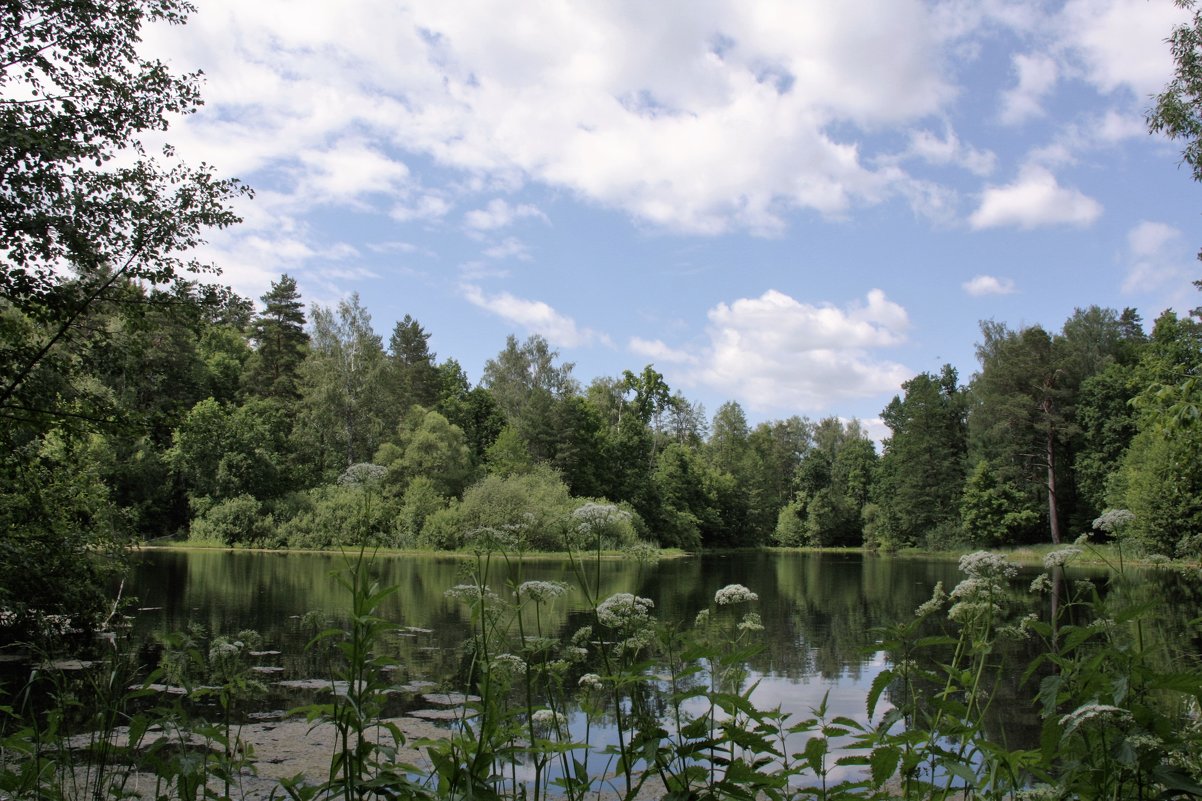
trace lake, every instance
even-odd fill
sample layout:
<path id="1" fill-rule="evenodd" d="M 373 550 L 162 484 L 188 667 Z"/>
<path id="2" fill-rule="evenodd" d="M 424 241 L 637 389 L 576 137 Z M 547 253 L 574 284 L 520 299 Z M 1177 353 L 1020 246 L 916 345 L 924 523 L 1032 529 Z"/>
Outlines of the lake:
<path id="1" fill-rule="evenodd" d="M 760 708 L 777 707 L 803 718 L 826 697 L 832 714 L 865 720 L 864 700 L 873 678 L 888 664 L 889 655 L 877 649 L 876 628 L 909 618 L 940 581 L 949 591 L 962 577 L 954 560 L 895 558 L 857 553 L 738 552 L 705 554 L 664 560 L 653 564 L 608 559 L 596 567 L 600 599 L 621 591 L 652 599 L 657 620 L 687 622 L 713 601 L 715 591 L 728 584 L 743 584 L 760 596 L 753 608 L 763 617 L 762 650 L 749 664 L 757 688 L 754 698 Z M 349 597 L 331 576 L 346 565 L 340 554 L 191 550 L 146 550 L 137 554 L 129 589 L 138 596 L 135 632 L 172 631 L 197 623 L 218 634 L 255 628 L 264 638 L 264 650 L 280 652 L 264 658 L 276 671 L 271 680 L 322 679 L 322 667 L 304 645 L 323 624 L 349 609 Z M 466 672 L 462 646 L 468 630 L 468 609 L 444 591 L 466 580 L 475 560 L 424 555 L 377 556 L 373 570 L 381 583 L 399 587 L 380 612 L 405 628 L 397 633 L 396 652 L 405 665 L 397 681 L 432 681 L 453 690 Z M 1162 571 L 1134 585 L 1135 601 L 1150 604 L 1160 622 L 1185 629 L 1200 607 L 1197 578 Z M 1017 681 L 1031 654 L 1011 653 L 1014 681 L 999 691 L 998 715 L 988 725 L 1013 746 L 1036 741 L 1039 723 L 1027 689 Z M 493 561 L 488 584 L 503 593 L 509 581 L 564 580 L 576 586 L 568 561 L 536 558 L 508 568 Z M 554 634 L 565 636 L 593 621 L 583 594 L 577 589 L 558 601 L 544 625 Z M 1030 598 L 1033 610 L 1047 601 L 1028 594 L 1025 589 L 1039 570 L 1025 569 L 1015 581 L 1016 595 Z M 1073 576 L 1104 584 L 1102 572 L 1074 571 Z M 270 701 L 286 706 L 293 700 L 281 692 Z"/>

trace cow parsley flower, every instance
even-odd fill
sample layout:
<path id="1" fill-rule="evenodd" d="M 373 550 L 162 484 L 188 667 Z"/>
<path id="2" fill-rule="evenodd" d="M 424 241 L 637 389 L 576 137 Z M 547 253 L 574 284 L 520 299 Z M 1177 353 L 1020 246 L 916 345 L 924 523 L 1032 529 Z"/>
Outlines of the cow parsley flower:
<path id="1" fill-rule="evenodd" d="M 532 580 L 524 582 L 517 588 L 516 595 L 520 598 L 527 598 L 537 602 L 553 600 L 566 594 L 568 586 L 565 582 Z"/>
<path id="2" fill-rule="evenodd" d="M 1050 570 L 1058 567 L 1062 567 L 1082 552 L 1081 548 L 1074 546 L 1069 546 L 1052 551 L 1045 555 L 1043 562 L 1045 569 Z"/>
<path id="3" fill-rule="evenodd" d="M 599 622 L 610 628 L 623 628 L 646 621 L 654 604 L 652 600 L 634 595 L 630 593 L 618 593 L 609 597 L 596 607 L 596 612 Z"/>
<path id="4" fill-rule="evenodd" d="M 579 678 L 578 682 L 578 686 L 584 689 L 598 690 L 603 689 L 603 683 L 601 677 L 595 673 L 586 673 Z"/>
<path id="5" fill-rule="evenodd" d="M 758 601 L 758 595 L 741 584 L 732 584 L 719 589 L 716 593 L 714 598 L 715 602 L 718 606 L 724 606 L 747 602 Z"/>

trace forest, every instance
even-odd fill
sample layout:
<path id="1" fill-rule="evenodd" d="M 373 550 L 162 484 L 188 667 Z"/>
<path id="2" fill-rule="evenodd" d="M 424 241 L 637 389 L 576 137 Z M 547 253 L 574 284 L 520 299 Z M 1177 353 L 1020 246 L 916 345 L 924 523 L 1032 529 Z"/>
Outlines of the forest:
<path id="1" fill-rule="evenodd" d="M 469 546 L 476 531 L 507 532 L 527 549 L 562 550 L 566 521 L 601 504 L 617 505 L 609 538 L 615 548 L 640 540 L 682 549 L 773 546 L 946 549 L 1074 540 L 1108 509 L 1130 510 L 1127 537 L 1146 553 L 1194 559 L 1202 552 L 1202 449 L 1197 428 L 1181 422 L 1196 412 L 1188 379 L 1202 367 L 1202 322 L 1164 311 L 1147 332 L 1133 309 L 1079 308 L 1056 332 L 982 322 L 978 371 L 964 383 L 953 368 L 912 377 L 881 413 L 890 433 L 879 452 L 857 420 L 791 418 L 750 425 L 739 403 L 726 402 L 710 417 L 649 366 L 581 384 L 544 338 L 509 338 L 473 386 L 453 357 L 439 361 L 420 322 L 406 315 L 384 341 L 357 296 L 307 310 L 293 278 L 283 275 L 256 306 L 231 292 L 189 283 L 167 293 L 120 280 L 74 324 L 77 334 L 5 401 L 9 424 L 1 511 L 9 532 L 0 606 L 45 608 L 63 600 L 31 566 L 55 553 L 69 570 L 75 552 L 169 538 L 214 545 L 277 548 L 321 548 L 365 542 L 392 548 L 453 549 Z M 9 307 L 3 346 L 12 353 L 27 345 L 40 321 Z"/>
<path id="2" fill-rule="evenodd" d="M 1124 534 L 1147 553 L 1194 559 L 1202 552 L 1202 453 L 1195 380 L 1202 362 L 1202 318 L 1165 311 L 1147 325 L 1133 309 L 1080 308 L 1056 331 L 983 321 L 975 375 L 962 378 L 951 368 L 912 377 L 881 413 L 890 432 L 879 451 L 856 420 L 790 418 L 752 424 L 734 401 L 710 413 L 674 390 L 652 364 L 583 384 L 544 338 L 510 336 L 473 385 L 454 357 L 438 359 L 419 320 L 406 315 L 384 340 L 355 294 L 328 308 L 306 305 L 292 276 L 281 275 L 257 304 L 216 283 L 216 268 L 192 257 L 208 232 L 239 223 L 232 204 L 251 188 L 147 147 L 142 138 L 200 107 L 200 73 L 178 74 L 136 52 L 143 24 L 182 24 L 192 9 L 185 1 L 145 0 L 114 9 L 102 4 L 14 4 L 2 20 L 1 72 L 4 182 L 0 191 L 0 438 L 0 625 L 65 615 L 97 620 L 107 609 L 103 573 L 118 566 L 126 544 L 170 538 L 249 547 L 323 548 L 353 542 L 400 548 L 461 549 L 480 531 L 503 532 L 528 549 L 561 549 L 565 519 L 613 507 L 611 545 L 644 541 L 687 550 L 755 546 L 863 547 L 886 550 L 1072 541 L 1107 510 L 1123 510 Z M 1202 179 L 1202 154 L 1197 151 L 1202 80 L 1194 66 L 1202 22 L 1173 32 L 1178 73 L 1149 115 L 1149 129 L 1185 142 L 1184 159 Z"/>

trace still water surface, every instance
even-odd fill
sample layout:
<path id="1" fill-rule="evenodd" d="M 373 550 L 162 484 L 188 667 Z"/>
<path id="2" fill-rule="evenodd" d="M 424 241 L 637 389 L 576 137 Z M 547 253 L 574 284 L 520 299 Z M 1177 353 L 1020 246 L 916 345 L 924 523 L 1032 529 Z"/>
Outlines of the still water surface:
<path id="1" fill-rule="evenodd" d="M 653 565 L 614 560 L 599 563 L 599 598 L 622 591 L 653 599 L 658 620 L 686 622 L 711 603 L 716 589 L 737 582 L 759 594 L 763 650 L 749 665 L 758 684 L 754 698 L 761 709 L 779 707 L 803 719 L 827 696 L 831 714 L 865 720 L 864 699 L 871 682 L 890 658 L 877 648 L 876 628 L 909 618 L 940 581 L 950 590 L 962 577 L 955 561 L 881 557 L 868 554 L 816 554 L 751 552 L 702 555 L 665 560 Z M 350 600 L 331 575 L 347 564 L 339 554 L 148 550 L 141 553 L 130 585 L 141 607 L 135 626 L 141 632 L 180 630 L 197 623 L 213 633 L 233 633 L 250 628 L 262 634 L 265 648 L 281 652 L 274 658 L 282 679 L 325 678 L 304 645 L 318 628 L 309 612 L 328 618 L 348 609 Z M 399 633 L 396 648 L 406 667 L 400 679 L 436 681 L 451 690 L 463 672 L 462 646 L 469 624 L 466 606 L 444 594 L 447 589 L 465 581 L 475 561 L 448 557 L 402 555 L 376 557 L 375 574 L 381 583 L 399 586 L 381 610 L 382 615 L 410 629 Z M 1171 619 L 1197 615 L 1197 584 L 1168 573 L 1138 585 L 1150 606 Z M 989 726 L 1014 746 L 1038 735 L 1035 712 L 1017 681 L 999 694 L 1001 716 Z M 567 561 L 530 560 L 509 571 L 493 562 L 488 584 L 502 594 L 510 582 L 538 579 L 576 582 Z M 564 637 L 592 622 L 583 593 L 576 589 L 557 602 L 548 626 Z M 1036 570 L 1027 570 L 1015 582 L 1016 589 L 1027 587 Z M 1014 654 L 1016 678 L 1029 655 Z"/>

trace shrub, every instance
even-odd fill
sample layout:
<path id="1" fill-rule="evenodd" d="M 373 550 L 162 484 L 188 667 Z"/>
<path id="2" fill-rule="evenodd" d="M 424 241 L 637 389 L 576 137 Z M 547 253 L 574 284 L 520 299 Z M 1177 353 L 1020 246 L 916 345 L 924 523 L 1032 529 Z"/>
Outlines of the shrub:
<path id="1" fill-rule="evenodd" d="M 217 542 L 227 545 L 242 544 L 275 547 L 284 543 L 277 535 L 273 518 L 269 515 L 263 515 L 260 502 L 251 495 L 239 495 L 212 505 L 202 516 L 192 522 L 189 539 L 200 542 Z"/>

